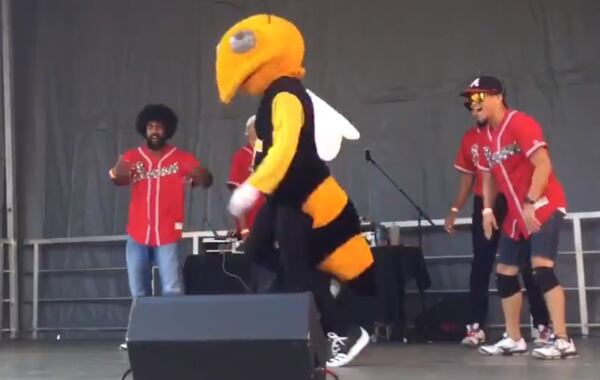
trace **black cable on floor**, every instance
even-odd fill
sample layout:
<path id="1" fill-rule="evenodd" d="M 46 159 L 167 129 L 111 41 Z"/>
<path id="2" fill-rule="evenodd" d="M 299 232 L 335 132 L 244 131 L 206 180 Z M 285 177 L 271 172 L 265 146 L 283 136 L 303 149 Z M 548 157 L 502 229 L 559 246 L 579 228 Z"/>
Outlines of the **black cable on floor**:
<path id="1" fill-rule="evenodd" d="M 122 377 L 121 380 L 125 380 L 126 379 L 128 375 L 132 373 L 132 369 L 131 368 L 126 371 L 125 372 Z"/>
<path id="2" fill-rule="evenodd" d="M 253 292 L 252 291 L 242 278 L 233 273 L 229 272 L 226 268 L 225 259 L 226 253 L 221 253 L 222 259 L 222 269 L 225 274 L 230 277 L 237 279 L 245 289 L 246 293 L 250 294 Z"/>

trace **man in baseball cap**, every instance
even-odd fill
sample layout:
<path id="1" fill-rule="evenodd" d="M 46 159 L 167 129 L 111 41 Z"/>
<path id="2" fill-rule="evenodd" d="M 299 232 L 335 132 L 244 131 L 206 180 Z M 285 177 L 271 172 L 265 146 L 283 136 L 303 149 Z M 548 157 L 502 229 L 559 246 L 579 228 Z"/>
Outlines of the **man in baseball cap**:
<path id="1" fill-rule="evenodd" d="M 460 95 L 466 98 L 464 105 L 466 108 L 470 110 L 478 125 L 486 125 L 488 122 L 487 117 L 487 113 L 483 108 L 485 97 L 496 98 L 500 98 L 501 103 L 504 108 L 508 109 L 508 106 L 506 102 L 506 91 L 501 80 L 493 76 L 485 75 L 475 78 L 469 85 Z"/>
<path id="2" fill-rule="evenodd" d="M 527 353 L 527 344 L 521 334 L 519 321 L 522 304 L 522 293 L 518 275 L 522 268 L 523 259 L 529 260 L 533 268 L 533 279 L 544 295 L 555 335 L 547 344 L 532 351 L 532 356 L 541 359 L 562 359 L 578 356 L 574 342 L 567 333 L 565 315 L 565 293 L 555 272 L 555 268 L 561 225 L 566 213 L 567 200 L 564 189 L 553 170 L 547 143 L 541 125 L 532 117 L 522 112 L 507 108 L 505 101 L 505 91 L 499 79 L 488 76 L 482 76 L 474 80 L 462 94 L 470 99 L 474 116 L 480 121 L 487 121 L 478 141 L 478 168 L 482 173 L 483 209 L 481 213 L 484 233 L 487 239 L 492 239 L 495 230 L 500 229 L 500 236 L 496 271 L 498 293 L 501 299 L 506 332 L 503 338 L 493 345 L 482 346 L 478 349 L 482 354 L 503 356 Z M 507 213 L 502 224 L 498 224 L 494 209 L 494 195 L 499 190 L 507 198 Z"/>
<path id="3" fill-rule="evenodd" d="M 455 223 L 460 211 L 464 207 L 469 196 L 473 194 L 472 214 L 473 218 L 471 227 L 473 257 L 469 282 L 469 295 L 470 299 L 469 316 L 466 335 L 461 344 L 471 347 L 477 347 L 486 342 L 485 328 L 487 324 L 489 304 L 489 282 L 498 248 L 500 233 L 497 229 L 489 240 L 484 236 L 482 211 L 483 201 L 482 172 L 478 169 L 479 155 L 479 142 L 482 132 L 487 126 L 487 120 L 482 117 L 481 104 L 471 101 L 471 95 L 482 93 L 488 95 L 504 93 L 501 81 L 493 77 L 485 76 L 474 80 L 471 84 L 461 95 L 466 98 L 464 104 L 476 121 L 476 125 L 470 127 L 464 134 L 461 140 L 454 164 L 459 176 L 459 187 L 451 207 L 445 221 L 445 230 L 453 235 Z M 524 263 L 521 272 L 523 282 L 527 290 L 527 295 L 534 324 L 538 328 L 534 343 L 537 347 L 547 345 L 552 333 L 549 327 L 549 316 L 541 291 L 533 280 L 531 263 Z M 502 224 L 507 208 L 505 195 L 498 191 L 492 204 L 498 224 Z"/>
<path id="4" fill-rule="evenodd" d="M 473 80 L 471 83 L 460 95 L 469 98 L 473 94 L 479 93 L 481 92 L 489 94 L 499 94 L 504 95 L 505 91 L 501 81 L 497 78 L 493 76 L 480 76 Z"/>

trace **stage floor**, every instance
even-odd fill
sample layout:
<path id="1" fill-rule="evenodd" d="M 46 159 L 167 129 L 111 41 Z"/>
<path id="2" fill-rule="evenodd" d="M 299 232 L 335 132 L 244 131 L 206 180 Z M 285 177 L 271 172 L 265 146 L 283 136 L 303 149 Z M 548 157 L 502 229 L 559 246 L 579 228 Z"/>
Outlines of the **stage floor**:
<path id="1" fill-rule="evenodd" d="M 465 380 L 474 379 L 497 380 L 526 379 L 530 380 L 575 379 L 598 380 L 600 376 L 600 338 L 577 339 L 579 354 L 578 359 L 553 361 L 540 361 L 527 356 L 511 358 L 496 358 L 484 357 L 471 350 L 452 344 L 380 344 L 372 345 L 357 359 L 352 367 L 336 369 L 341 380 L 396 380 L 400 379 L 437 380 Z M 119 380 L 128 366 L 127 354 L 117 350 L 118 342 L 50 342 L 38 343 L 1 341 L 0 346 L 0 379 L 7 380 L 43 379 L 48 380 Z"/>

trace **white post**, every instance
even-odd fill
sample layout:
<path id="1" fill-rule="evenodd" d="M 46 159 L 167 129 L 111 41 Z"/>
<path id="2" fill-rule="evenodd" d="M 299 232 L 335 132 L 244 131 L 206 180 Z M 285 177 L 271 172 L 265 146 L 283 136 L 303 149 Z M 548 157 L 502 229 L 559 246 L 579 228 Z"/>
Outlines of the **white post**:
<path id="1" fill-rule="evenodd" d="M 581 221 L 580 217 L 573 217 L 573 231 L 575 250 L 577 280 L 577 284 L 579 300 L 579 305 L 581 328 L 581 332 L 583 336 L 589 336 L 589 326 L 587 300 L 585 274 L 582 241 Z"/>
<path id="2" fill-rule="evenodd" d="M 40 259 L 39 244 L 35 243 L 33 247 L 33 271 L 32 275 L 33 279 L 32 300 L 32 336 L 34 340 L 38 339 L 38 327 L 39 319 L 38 315 L 39 305 L 39 274 L 40 270 L 39 259 Z"/>
<path id="3" fill-rule="evenodd" d="M 4 325 L 3 322 L 4 300 L 4 252 L 5 254 L 4 246 L 3 241 L 0 245 L 0 342 L 3 336 L 2 331 Z"/>
<path id="4" fill-rule="evenodd" d="M 19 304 L 17 254 L 17 228 L 16 224 L 17 204 L 15 185 L 15 170 L 14 166 L 15 160 L 13 108 L 13 74 L 11 6 L 11 0 L 2 0 L 1 6 L 2 18 L 2 55 L 3 77 L 4 120 L 5 153 L 6 175 L 6 202 L 7 224 L 7 238 L 9 242 L 9 260 L 10 282 L 9 286 L 10 298 L 10 318 L 11 338 L 17 338 L 19 327 Z"/>
<path id="5" fill-rule="evenodd" d="M 198 255 L 199 253 L 199 237 L 198 235 L 194 235 L 192 238 L 193 244 L 193 249 L 192 251 L 193 255 Z"/>

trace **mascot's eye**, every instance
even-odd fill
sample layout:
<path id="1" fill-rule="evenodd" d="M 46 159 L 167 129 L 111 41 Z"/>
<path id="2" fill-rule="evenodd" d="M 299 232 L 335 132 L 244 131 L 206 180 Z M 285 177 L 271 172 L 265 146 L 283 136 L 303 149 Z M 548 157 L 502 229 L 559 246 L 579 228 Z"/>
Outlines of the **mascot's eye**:
<path id="1" fill-rule="evenodd" d="M 240 54 L 245 53 L 251 50 L 255 47 L 256 43 L 256 39 L 253 31 L 239 31 L 235 35 L 231 37 L 230 42 L 231 47 L 234 52 Z"/>

